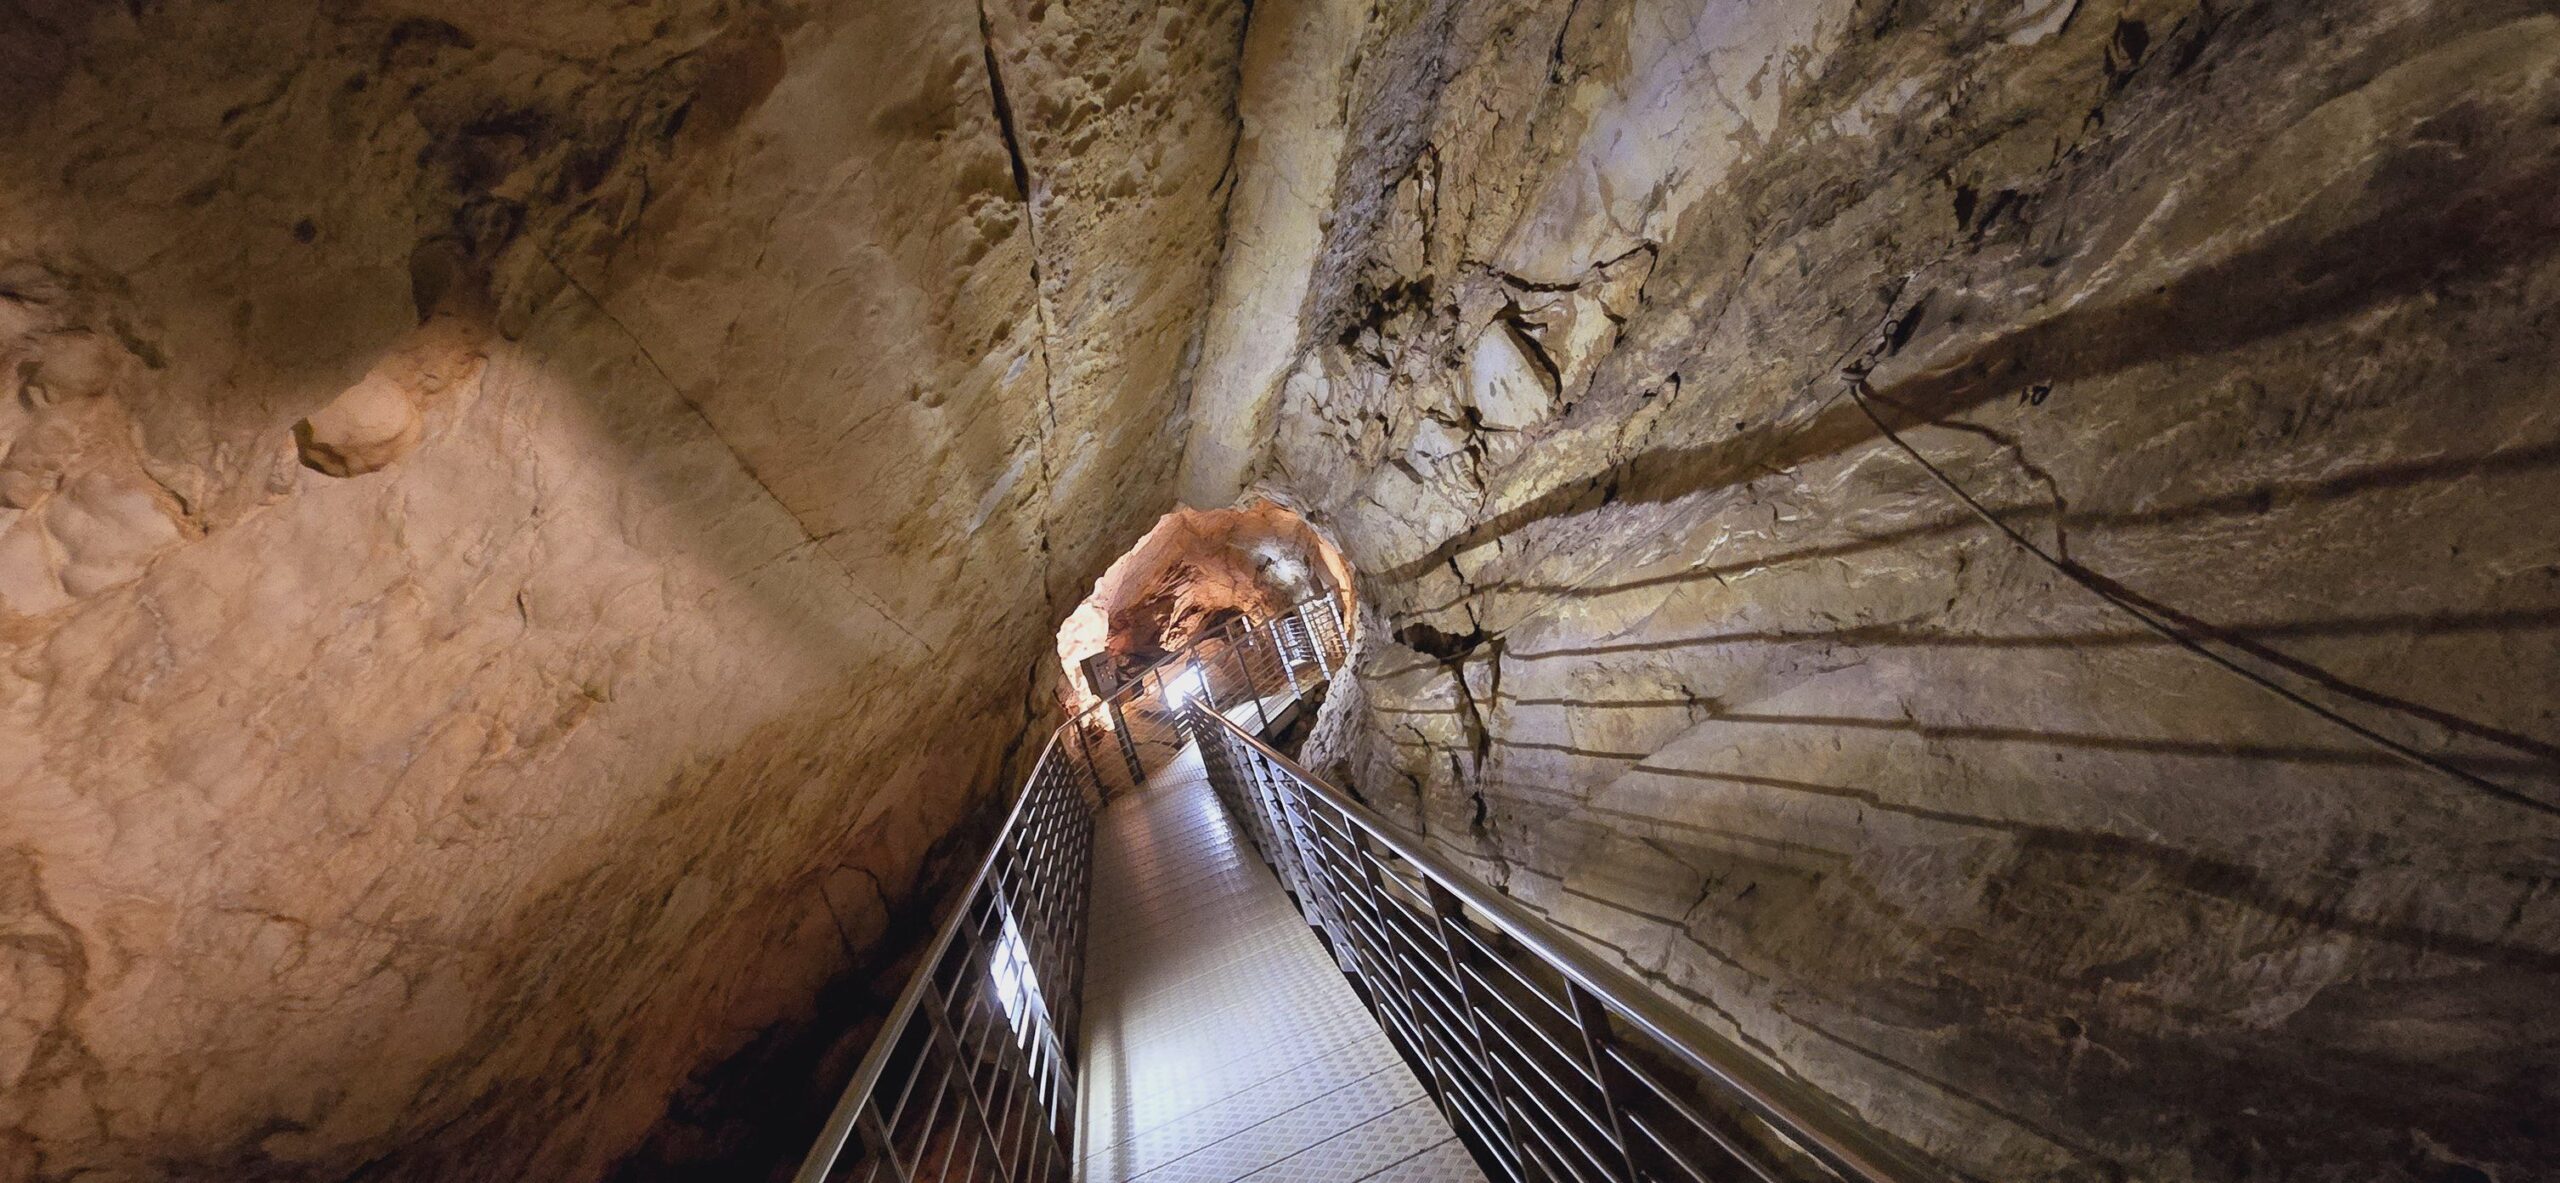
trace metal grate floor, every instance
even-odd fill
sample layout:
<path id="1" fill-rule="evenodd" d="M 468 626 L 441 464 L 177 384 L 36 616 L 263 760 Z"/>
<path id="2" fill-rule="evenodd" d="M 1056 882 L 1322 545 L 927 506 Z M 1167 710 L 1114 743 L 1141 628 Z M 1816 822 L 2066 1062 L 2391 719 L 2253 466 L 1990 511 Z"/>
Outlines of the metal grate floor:
<path id="1" fill-rule="evenodd" d="M 1089 1183 L 1225 1183 L 1249 1179 L 1261 1183 L 1482 1183 L 1478 1168 L 1265 867 L 1229 821 L 1207 783 L 1196 748 L 1188 748 L 1138 793 L 1112 804 L 1098 819 L 1084 1003 L 1079 1144 L 1088 1149 L 1080 1174 Z"/>

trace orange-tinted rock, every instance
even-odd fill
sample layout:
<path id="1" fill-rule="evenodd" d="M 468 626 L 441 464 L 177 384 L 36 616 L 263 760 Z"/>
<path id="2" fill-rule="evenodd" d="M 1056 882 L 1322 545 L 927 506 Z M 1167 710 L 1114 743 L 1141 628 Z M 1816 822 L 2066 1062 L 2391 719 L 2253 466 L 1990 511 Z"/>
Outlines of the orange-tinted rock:
<path id="1" fill-rule="evenodd" d="M 1163 518 L 1097 580 L 1092 591 L 1059 628 L 1058 657 L 1062 668 L 1070 673 L 1068 704 L 1077 708 L 1097 700 L 1088 678 L 1101 678 L 1101 691 L 1239 615 L 1266 621 L 1319 596 L 1351 590 L 1348 570 L 1338 552 L 1300 517 L 1282 505 L 1264 502 L 1234 509 L 1202 510 L 1178 509 Z"/>
<path id="2" fill-rule="evenodd" d="M 1035 674 L 1068 600 L 1170 504 L 1176 418 L 1216 256 L 1241 4 L 1025 6 L 988 40 L 978 3 L 764 7 L 663 0 L 628 6 L 459 0 L 400 12 L 185 1 L 144 6 L 38 5 L 0 23 L 0 844 L 0 1179 L 573 1179 L 755 1175 L 802 1150 L 901 951 L 952 849 L 936 846 L 1007 786 L 1012 745 L 1054 702 Z M 1134 81 L 1092 77 L 1102 60 L 1146 63 Z"/>

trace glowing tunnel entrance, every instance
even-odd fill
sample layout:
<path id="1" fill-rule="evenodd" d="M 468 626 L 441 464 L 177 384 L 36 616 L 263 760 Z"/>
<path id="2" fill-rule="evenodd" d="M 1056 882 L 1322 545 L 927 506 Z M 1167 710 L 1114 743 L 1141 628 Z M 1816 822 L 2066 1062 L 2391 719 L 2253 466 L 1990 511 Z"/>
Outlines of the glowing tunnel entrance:
<path id="1" fill-rule="evenodd" d="M 1278 619 L 1299 606 L 1331 596 L 1346 623 L 1354 619 L 1351 571 L 1341 555 L 1300 516 L 1282 505 L 1265 502 L 1242 508 L 1209 510 L 1178 509 L 1162 517 L 1136 545 L 1112 564 L 1061 627 L 1058 636 L 1064 704 L 1071 714 L 1096 702 L 1168 654 L 1240 617 Z M 1183 680 L 1201 677 L 1196 672 L 1176 672 L 1167 693 L 1202 689 Z"/>

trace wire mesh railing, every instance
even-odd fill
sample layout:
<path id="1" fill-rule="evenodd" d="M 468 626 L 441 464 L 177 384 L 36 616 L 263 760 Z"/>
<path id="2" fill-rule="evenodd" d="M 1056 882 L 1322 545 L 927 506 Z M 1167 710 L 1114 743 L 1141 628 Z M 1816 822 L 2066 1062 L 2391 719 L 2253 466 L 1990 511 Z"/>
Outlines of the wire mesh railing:
<path id="1" fill-rule="evenodd" d="M 1082 973 L 1095 786 L 1084 762 L 1061 757 L 1053 737 L 981 869 L 932 944 L 796 1179 L 804 1183 L 827 1181 L 1022 1180 L 1059 1178 L 1071 1172 L 1074 1111 L 1073 1041 Z"/>
<path id="2" fill-rule="evenodd" d="M 992 848 L 934 937 L 795 1178 L 795 1183 L 1045 1183 L 1073 1178 L 1075 1165 L 1076 1039 L 1083 979 L 1094 813 L 1105 801 L 1137 788 L 1188 744 L 1186 709 L 1253 711 L 1264 727 L 1340 665 L 1348 646 L 1337 602 L 1328 595 L 1272 617 L 1236 617 L 1151 666 L 1056 729 L 1016 798 Z"/>
<path id="3" fill-rule="evenodd" d="M 1520 906 L 1442 859 L 1213 709 L 1189 713 L 1211 785 L 1257 846 L 1489 1176 L 1512 1183 L 1882 1183 L 1933 1178 L 1921 1164 L 1818 1095 L 1788 1080 Z"/>

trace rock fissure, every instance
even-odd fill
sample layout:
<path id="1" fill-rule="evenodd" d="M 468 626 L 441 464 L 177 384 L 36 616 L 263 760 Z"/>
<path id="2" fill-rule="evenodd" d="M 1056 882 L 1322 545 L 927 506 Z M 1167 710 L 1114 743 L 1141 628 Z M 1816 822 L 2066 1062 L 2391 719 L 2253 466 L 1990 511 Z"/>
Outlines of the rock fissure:
<path id="1" fill-rule="evenodd" d="M 1042 508 L 1039 515 L 1038 546 L 1044 557 L 1050 555 L 1050 517 L 1054 510 L 1055 478 L 1050 450 L 1058 426 L 1053 314 L 1050 307 L 1038 187 L 1025 149 L 999 58 L 994 28 L 984 0 L 978 0 L 979 31 L 991 105 L 1017 193 L 1028 243 L 1030 284 L 1036 321 L 1037 347 L 1042 371 L 1040 423 L 1035 444 L 1041 474 Z M 1054 575 L 1043 572 L 1044 600 L 1052 616 L 1059 615 Z"/>
<path id="2" fill-rule="evenodd" d="M 581 298 L 624 337 L 633 350 L 719 446 L 727 453 L 739 472 L 760 489 L 768 500 L 794 523 L 802 537 L 794 547 L 812 549 L 828 556 L 846 578 L 848 586 L 886 623 L 930 654 L 936 648 L 859 588 L 861 583 L 849 566 L 825 549 L 825 540 L 841 532 L 819 532 L 756 472 L 752 461 L 724 436 L 705 408 L 659 362 L 643 340 L 629 329 L 592 290 L 546 252 L 542 257 Z"/>

